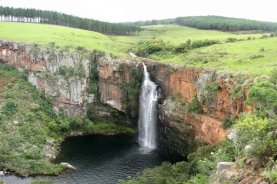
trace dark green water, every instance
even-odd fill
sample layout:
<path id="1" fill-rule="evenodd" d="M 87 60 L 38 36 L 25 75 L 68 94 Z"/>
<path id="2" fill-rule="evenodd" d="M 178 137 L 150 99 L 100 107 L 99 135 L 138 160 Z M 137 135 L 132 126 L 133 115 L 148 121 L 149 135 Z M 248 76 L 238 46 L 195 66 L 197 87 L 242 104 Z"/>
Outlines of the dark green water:
<path id="1" fill-rule="evenodd" d="M 94 135 L 92 136 L 74 137 L 66 139 L 63 143 L 61 153 L 58 159 L 59 162 L 67 162 L 76 167 L 76 170 L 71 170 L 56 177 L 41 177 L 39 178 L 51 180 L 59 184 L 111 184 L 118 183 L 118 179 L 125 179 L 129 176 L 133 176 L 138 172 L 143 170 L 146 168 L 151 168 L 160 164 L 164 161 L 175 161 L 175 157 L 171 155 L 170 157 L 159 150 L 154 151 L 149 154 L 140 154 L 139 148 L 136 137 L 131 137 L 122 135 L 110 136 Z M 18 184 L 23 184 L 31 182 L 31 178 L 23 179 L 13 176 L 8 177 L 1 178 L 7 181 L 7 183 Z"/>

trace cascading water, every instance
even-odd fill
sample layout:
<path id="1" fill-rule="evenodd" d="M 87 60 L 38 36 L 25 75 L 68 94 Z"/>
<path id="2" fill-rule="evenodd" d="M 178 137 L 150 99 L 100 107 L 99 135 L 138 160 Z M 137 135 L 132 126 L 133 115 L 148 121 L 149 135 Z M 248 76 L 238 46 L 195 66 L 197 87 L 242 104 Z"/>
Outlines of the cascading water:
<path id="1" fill-rule="evenodd" d="M 141 88 L 140 101 L 139 122 L 138 121 L 139 129 L 139 141 L 140 149 L 141 153 L 146 154 L 156 148 L 156 120 L 157 116 L 156 107 L 158 96 L 157 85 L 153 82 L 150 79 L 149 73 L 147 72 L 147 68 L 145 64 L 143 62 L 144 76 L 143 83 Z"/>

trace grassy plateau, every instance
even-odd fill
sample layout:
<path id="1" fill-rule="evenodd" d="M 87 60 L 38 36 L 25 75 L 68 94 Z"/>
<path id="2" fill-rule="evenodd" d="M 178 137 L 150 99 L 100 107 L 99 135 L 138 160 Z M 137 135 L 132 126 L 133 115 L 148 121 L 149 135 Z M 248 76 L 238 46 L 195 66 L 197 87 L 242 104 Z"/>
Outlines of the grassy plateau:
<path id="1" fill-rule="evenodd" d="M 277 38 L 270 38 L 260 39 L 264 34 L 241 34 L 209 30 L 202 30 L 176 25 L 162 25 L 144 26 L 139 34 L 134 36 L 109 36 L 91 31 L 51 25 L 41 24 L 19 23 L 0 22 L 0 39 L 3 40 L 32 43 L 36 44 L 47 45 L 52 42 L 61 49 L 66 48 L 74 49 L 78 47 L 83 47 L 88 50 L 96 49 L 110 53 L 114 56 L 119 57 L 127 57 L 130 49 L 138 42 L 142 40 L 162 39 L 167 45 L 177 46 L 178 44 L 185 43 L 188 39 L 193 40 L 218 40 L 220 44 L 194 49 L 184 53 L 160 52 L 154 53 L 148 56 L 149 57 L 163 63 L 190 66 L 215 68 L 227 70 L 234 72 L 239 72 L 253 74 L 268 74 L 272 68 L 276 67 L 277 63 Z M 237 41 L 233 43 L 226 43 L 227 38 L 235 38 Z"/>

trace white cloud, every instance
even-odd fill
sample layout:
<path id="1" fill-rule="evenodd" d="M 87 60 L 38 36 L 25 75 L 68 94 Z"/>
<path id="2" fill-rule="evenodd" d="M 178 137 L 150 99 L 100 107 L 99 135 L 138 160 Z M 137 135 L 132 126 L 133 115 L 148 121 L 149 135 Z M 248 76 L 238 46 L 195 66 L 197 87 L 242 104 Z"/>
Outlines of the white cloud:
<path id="1" fill-rule="evenodd" d="M 0 4 L 4 6 L 22 7 L 29 8 L 34 8 L 47 10 L 51 10 L 99 20 L 115 22 L 129 21 L 146 20 L 170 18 L 181 16 L 210 15 L 219 15 L 233 17 L 245 18 L 277 22 L 277 12 L 275 9 L 277 4 L 277 0 L 200 0 L 23 0 L 0 0 Z"/>

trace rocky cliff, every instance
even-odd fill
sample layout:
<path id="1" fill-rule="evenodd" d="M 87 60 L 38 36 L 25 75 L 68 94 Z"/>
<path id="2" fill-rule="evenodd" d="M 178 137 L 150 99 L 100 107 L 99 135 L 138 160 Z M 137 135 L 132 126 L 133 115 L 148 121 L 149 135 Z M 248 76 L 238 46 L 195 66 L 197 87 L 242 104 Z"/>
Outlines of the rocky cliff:
<path id="1" fill-rule="evenodd" d="M 197 142 L 206 142 L 212 144 L 216 144 L 225 137 L 226 132 L 222 127 L 222 122 L 238 115 L 242 112 L 252 109 L 245 102 L 247 95 L 247 87 L 238 88 L 238 78 L 231 75 L 213 70 L 194 68 L 175 67 L 158 63 L 147 59 L 136 58 L 118 59 L 112 59 L 106 56 L 77 51 L 73 52 L 58 50 L 54 48 L 44 48 L 26 44 L 20 44 L 14 43 L 0 42 L 0 59 L 2 63 L 14 66 L 19 70 L 24 72 L 28 78 L 28 80 L 47 96 L 52 98 L 54 109 L 59 112 L 62 108 L 69 115 L 85 115 L 91 107 L 98 116 L 107 117 L 112 117 L 111 111 L 107 110 L 107 106 L 126 114 L 129 119 L 136 119 L 138 115 L 139 100 L 139 93 L 142 76 L 142 70 L 141 61 L 145 62 L 147 66 L 152 79 L 158 85 L 162 95 L 158 105 L 160 134 L 159 135 L 160 140 L 168 145 L 172 149 L 184 155 L 195 147 Z"/>
<path id="2" fill-rule="evenodd" d="M 2 42 L 0 45 L 0 56 L 2 63 L 13 66 L 24 73 L 28 78 L 29 82 L 36 86 L 39 91 L 43 92 L 47 96 L 52 99 L 55 111 L 63 109 L 70 115 L 84 114 L 86 108 L 86 102 L 90 101 L 87 91 L 88 86 L 89 70 L 90 62 L 88 57 L 76 52 L 72 53 L 67 52 L 57 51 L 53 48 L 43 48 L 25 44 L 10 43 Z"/>

